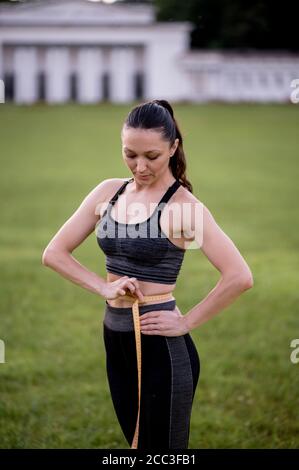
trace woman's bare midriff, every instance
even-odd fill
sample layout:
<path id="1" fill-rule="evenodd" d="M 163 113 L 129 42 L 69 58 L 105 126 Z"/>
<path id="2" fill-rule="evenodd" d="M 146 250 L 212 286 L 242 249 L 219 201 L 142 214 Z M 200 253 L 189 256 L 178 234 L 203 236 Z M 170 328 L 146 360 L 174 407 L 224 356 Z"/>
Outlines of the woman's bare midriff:
<path id="1" fill-rule="evenodd" d="M 176 284 L 169 285 L 156 283 L 151 282 L 141 281 L 135 276 L 129 276 L 132 277 L 136 277 L 141 291 L 145 296 L 150 295 L 156 295 L 169 293 L 174 291 Z M 133 303 L 120 297 L 116 299 L 111 300 L 107 300 L 107 303 L 113 307 L 131 307 Z M 117 275 L 107 272 L 107 282 L 112 282 L 119 279 L 124 276 Z M 147 301 L 141 305 L 147 305 L 165 302 L 176 299 L 172 294 L 169 299 L 156 301 Z M 129 292 L 129 289 L 126 291 Z"/>

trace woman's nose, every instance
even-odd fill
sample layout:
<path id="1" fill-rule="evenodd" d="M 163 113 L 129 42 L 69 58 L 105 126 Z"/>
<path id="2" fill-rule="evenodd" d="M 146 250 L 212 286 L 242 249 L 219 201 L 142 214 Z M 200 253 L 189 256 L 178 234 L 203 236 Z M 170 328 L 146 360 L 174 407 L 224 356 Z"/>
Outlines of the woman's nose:
<path id="1" fill-rule="evenodd" d="M 141 173 L 146 170 L 146 165 L 143 163 L 137 163 L 137 171 Z"/>

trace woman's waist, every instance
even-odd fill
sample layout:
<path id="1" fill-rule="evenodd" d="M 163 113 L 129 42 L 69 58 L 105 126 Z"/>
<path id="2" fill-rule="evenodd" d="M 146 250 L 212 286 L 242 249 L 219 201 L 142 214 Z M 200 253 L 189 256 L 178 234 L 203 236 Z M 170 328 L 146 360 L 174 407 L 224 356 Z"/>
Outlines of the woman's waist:
<path id="1" fill-rule="evenodd" d="M 170 291 L 171 292 L 167 292 L 161 293 L 161 292 L 153 294 L 147 294 L 143 293 L 144 297 L 145 297 L 144 301 L 138 301 L 139 305 L 142 306 L 164 303 L 175 300 L 174 294 Z M 133 303 L 135 302 L 137 298 L 136 296 L 131 296 L 128 292 L 125 296 L 121 296 L 116 299 L 111 300 L 111 299 L 107 300 L 107 304 L 113 307 L 117 307 L 121 308 L 132 307 Z"/>
<path id="2" fill-rule="evenodd" d="M 104 317 L 103 322 L 105 326 L 112 330 L 122 332 L 134 331 L 134 324 L 132 310 L 132 306 L 128 307 L 116 307 L 110 306 L 106 299 L 106 304 Z M 167 310 L 171 311 L 175 309 L 176 305 L 176 299 L 165 302 L 158 301 L 151 305 L 147 305 L 141 304 L 139 307 L 139 316 L 142 316 L 144 313 L 161 310 Z"/>
<path id="3" fill-rule="evenodd" d="M 139 302 L 140 305 L 149 305 L 158 303 L 167 302 L 171 300 L 175 300 L 173 293 L 176 285 L 169 285 L 154 283 L 143 281 L 138 280 L 138 284 L 140 289 L 142 293 L 145 297 L 151 297 L 153 296 L 157 298 L 150 300 L 145 298 L 145 302 Z M 128 288 L 126 291 L 126 295 L 121 295 L 117 298 L 112 300 L 107 301 L 108 305 L 115 307 L 131 307 L 133 303 L 136 299 L 136 297 Z M 122 277 L 108 272 L 107 281 L 112 282 Z M 165 296 L 165 299 L 159 299 L 158 296 Z"/>

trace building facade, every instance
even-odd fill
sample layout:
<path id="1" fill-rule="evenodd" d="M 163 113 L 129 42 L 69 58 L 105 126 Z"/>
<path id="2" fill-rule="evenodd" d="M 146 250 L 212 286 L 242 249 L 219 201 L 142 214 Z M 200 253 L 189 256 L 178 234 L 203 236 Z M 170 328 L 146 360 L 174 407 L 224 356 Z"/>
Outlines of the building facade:
<path id="1" fill-rule="evenodd" d="M 116 103 L 163 98 L 172 101 L 202 102 L 215 100 L 226 101 L 289 101 L 292 80 L 299 77 L 299 56 L 290 54 L 236 53 L 190 51 L 189 40 L 192 24 L 188 22 L 156 22 L 154 6 L 149 5 L 94 2 L 89 0 L 41 0 L 17 5 L 4 5 L 0 7 L 0 78 L 4 81 L 5 101 L 27 104 L 43 101 L 50 103 L 62 103 L 72 101 L 83 103 L 95 103 L 105 101 Z"/>

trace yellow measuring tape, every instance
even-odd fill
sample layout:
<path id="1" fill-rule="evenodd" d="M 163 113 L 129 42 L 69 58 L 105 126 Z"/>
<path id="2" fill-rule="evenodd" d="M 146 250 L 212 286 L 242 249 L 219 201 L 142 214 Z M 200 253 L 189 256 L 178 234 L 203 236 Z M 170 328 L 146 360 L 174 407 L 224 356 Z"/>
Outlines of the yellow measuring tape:
<path id="1" fill-rule="evenodd" d="M 139 308 L 139 304 L 142 304 L 151 301 L 165 300 L 172 297 L 172 293 L 144 296 L 144 300 L 140 301 L 137 297 L 128 293 L 126 295 L 119 297 L 121 298 L 130 300 L 135 299 L 132 306 L 134 326 L 135 335 L 136 351 L 137 358 L 138 380 L 138 412 L 136 425 L 135 432 L 132 443 L 131 448 L 136 450 L 138 445 L 139 429 L 140 405 L 141 397 L 141 338 L 140 329 Z"/>

